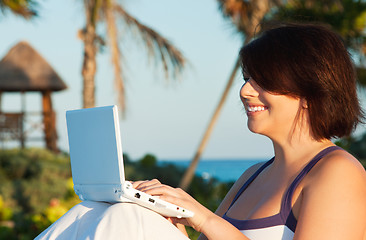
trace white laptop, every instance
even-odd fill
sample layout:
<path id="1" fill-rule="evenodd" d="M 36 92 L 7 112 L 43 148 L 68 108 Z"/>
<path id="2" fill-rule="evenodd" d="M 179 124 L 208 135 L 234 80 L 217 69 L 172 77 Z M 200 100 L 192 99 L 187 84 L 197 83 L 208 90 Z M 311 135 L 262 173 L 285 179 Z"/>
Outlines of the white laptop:
<path id="1" fill-rule="evenodd" d="M 84 109 L 72 110 L 66 112 L 67 127 L 68 133 L 72 175 L 75 192 L 82 201 L 87 200 L 93 201 L 114 202 L 133 202 L 153 210 L 165 216 L 170 217 L 186 218 L 191 217 L 195 214 L 188 210 L 137 190 L 132 187 L 131 183 L 125 180 L 124 168 L 119 124 L 118 111 L 117 106 L 100 107 Z"/>

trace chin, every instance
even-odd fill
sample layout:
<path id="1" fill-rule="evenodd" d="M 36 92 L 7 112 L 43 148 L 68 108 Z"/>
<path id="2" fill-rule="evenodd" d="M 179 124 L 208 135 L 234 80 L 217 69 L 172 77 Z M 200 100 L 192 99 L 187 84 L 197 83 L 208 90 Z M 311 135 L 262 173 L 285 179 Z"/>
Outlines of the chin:
<path id="1" fill-rule="evenodd" d="M 247 126 L 250 131 L 257 134 L 263 134 L 260 132 L 262 132 L 260 127 L 255 125 L 256 124 L 250 124 L 252 123 L 248 122 Z"/>
<path id="2" fill-rule="evenodd" d="M 260 124 L 248 121 L 247 126 L 250 132 L 251 131 L 253 133 L 262 135 L 267 136 L 269 135 L 268 128 L 267 128 L 262 124 Z"/>

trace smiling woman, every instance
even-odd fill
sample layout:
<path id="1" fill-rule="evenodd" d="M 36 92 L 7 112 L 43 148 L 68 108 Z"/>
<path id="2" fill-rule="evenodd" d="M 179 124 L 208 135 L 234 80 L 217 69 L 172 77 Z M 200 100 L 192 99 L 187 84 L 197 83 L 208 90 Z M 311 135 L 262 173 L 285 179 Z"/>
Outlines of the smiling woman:
<path id="1" fill-rule="evenodd" d="M 244 74 L 254 79 L 256 85 L 265 91 L 277 95 L 282 95 L 301 99 L 305 101 L 303 105 L 308 109 L 312 133 L 316 139 L 339 137 L 350 134 L 362 117 L 361 111 L 356 92 L 355 70 L 346 48 L 338 35 L 329 33 L 328 28 L 320 26 L 314 27 L 305 26 L 289 25 L 285 28 L 279 28 L 268 31 L 255 41 L 245 47 L 240 52 Z"/>
<path id="2" fill-rule="evenodd" d="M 117 236 L 123 239 L 185 239 L 186 232 L 182 225 L 188 225 L 203 233 L 198 239 L 224 240 L 228 239 L 277 240 L 331 239 L 336 240 L 352 239 L 364 240 L 366 236 L 366 173 L 361 164 L 350 154 L 331 142 L 331 138 L 347 136 L 363 118 L 356 91 L 356 77 L 350 57 L 339 36 L 327 27 L 316 25 L 285 24 L 268 30 L 241 50 L 240 54 L 246 81 L 239 92 L 248 116 L 248 126 L 251 131 L 267 136 L 272 142 L 275 156 L 265 163 L 258 163 L 246 170 L 234 184 L 214 214 L 182 190 L 165 185 L 156 180 L 134 182 L 133 186 L 139 190 L 180 206 L 194 212 L 194 216 L 190 218 L 158 218 L 154 215 L 154 225 L 142 225 L 152 217 L 140 210 L 125 203 L 102 207 L 103 211 L 95 222 L 83 223 L 93 235 L 98 231 L 99 236 Z M 57 237 L 61 229 L 68 229 L 82 213 L 83 205 L 78 205 L 41 235 L 40 239 L 52 236 Z M 121 222 L 129 222 L 128 227 L 135 230 L 141 221 L 142 233 L 160 232 L 169 233 L 156 238 L 133 238 L 126 233 L 121 235 L 119 231 Z M 88 209 L 91 213 L 99 207 L 97 203 L 94 207 Z M 171 226 L 177 226 L 176 231 L 172 231 Z"/>
<path id="3" fill-rule="evenodd" d="M 348 136 L 363 118 L 356 91 L 356 75 L 349 55 L 339 36 L 324 26 L 310 25 L 287 24 L 264 32 L 260 37 L 243 48 L 240 52 L 245 83 L 241 87 L 240 95 L 248 116 L 248 128 L 253 132 L 267 136 L 272 140 L 275 152 L 275 157 L 263 165 L 252 168 L 239 179 L 233 191 L 229 193 L 217 212 L 235 226 L 246 236 L 255 239 L 364 239 L 366 218 L 364 204 L 366 189 L 366 175 L 360 164 L 349 154 L 331 143 L 330 138 Z M 347 204 L 337 200 L 340 193 L 349 196 Z M 350 215 L 350 211 L 354 213 L 362 211 L 358 218 Z M 344 229 L 337 229 L 338 225 L 348 226 Z M 325 224 L 323 219 L 333 219 Z M 358 183 L 350 188 L 353 182 Z M 352 207 L 350 203 L 358 205 Z M 333 214 L 337 210 L 337 217 Z"/>

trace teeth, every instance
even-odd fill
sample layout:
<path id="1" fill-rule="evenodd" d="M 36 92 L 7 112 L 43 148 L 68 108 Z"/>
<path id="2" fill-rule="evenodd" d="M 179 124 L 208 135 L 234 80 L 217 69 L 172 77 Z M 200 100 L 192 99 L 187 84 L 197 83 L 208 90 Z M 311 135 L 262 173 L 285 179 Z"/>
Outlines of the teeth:
<path id="1" fill-rule="evenodd" d="M 253 107 L 248 107 L 248 112 L 253 112 L 264 111 L 265 109 L 265 107 L 263 106 L 257 106 Z"/>

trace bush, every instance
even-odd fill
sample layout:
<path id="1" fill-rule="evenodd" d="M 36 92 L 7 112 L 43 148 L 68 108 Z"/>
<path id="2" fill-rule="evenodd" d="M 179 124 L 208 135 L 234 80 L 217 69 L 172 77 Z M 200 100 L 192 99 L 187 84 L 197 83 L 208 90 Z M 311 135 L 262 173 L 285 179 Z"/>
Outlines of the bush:
<path id="1" fill-rule="evenodd" d="M 0 193 L 2 201 L 0 209 L 0 219 L 1 223 L 0 234 L 0 239 L 32 239 L 42 231 L 52 222 L 66 212 L 69 207 L 68 200 L 74 204 L 78 201 L 75 194 L 71 195 L 68 187 L 68 182 L 71 178 L 70 163 L 68 155 L 62 154 L 53 154 L 52 152 L 42 149 L 30 148 L 32 149 L 13 149 L 0 151 L 0 178 L 2 182 L 0 186 Z M 58 210 L 53 210 L 51 206 L 55 201 L 59 202 Z"/>

